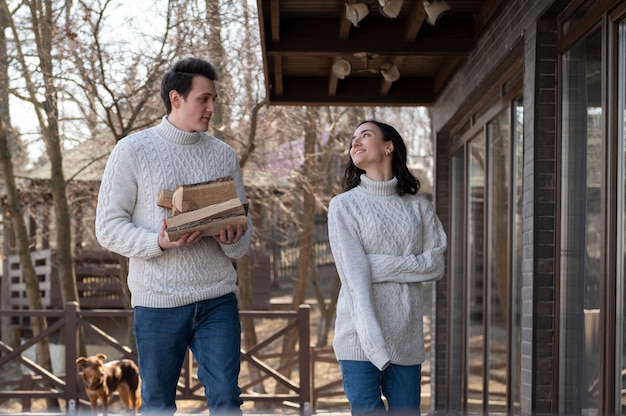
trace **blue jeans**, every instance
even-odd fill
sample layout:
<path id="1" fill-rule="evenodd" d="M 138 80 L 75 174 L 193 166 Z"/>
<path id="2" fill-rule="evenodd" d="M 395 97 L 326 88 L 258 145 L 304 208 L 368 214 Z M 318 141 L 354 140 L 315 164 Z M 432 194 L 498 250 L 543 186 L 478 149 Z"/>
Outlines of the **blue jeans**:
<path id="1" fill-rule="evenodd" d="M 383 371 L 378 370 L 372 363 L 363 361 L 340 360 L 340 365 L 342 373 L 344 390 L 350 404 L 352 415 L 378 415 L 386 413 L 396 415 L 420 415 L 421 390 L 421 365 L 403 366 L 391 364 Z M 381 394 L 387 399 L 388 412 L 382 399 Z"/>
<path id="2" fill-rule="evenodd" d="M 238 379 L 240 367 L 240 345 L 241 329 L 236 296 L 232 293 L 219 298 L 207 300 L 176 308 L 157 308 L 135 307 L 133 329 L 136 340 L 138 355 L 138 364 L 142 381 L 142 414 L 147 415 L 172 415 L 176 410 L 175 398 L 178 383 L 187 348 L 191 349 L 198 363 L 198 378 L 204 387 L 208 405 L 211 415 L 241 415 L 240 407 L 243 402 L 240 396 L 241 391 L 238 385 Z"/>

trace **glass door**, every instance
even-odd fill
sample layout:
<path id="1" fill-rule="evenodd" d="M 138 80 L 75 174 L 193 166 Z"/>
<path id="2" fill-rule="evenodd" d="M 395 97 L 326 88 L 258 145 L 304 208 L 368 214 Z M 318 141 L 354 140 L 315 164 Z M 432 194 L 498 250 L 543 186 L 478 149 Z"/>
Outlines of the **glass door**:
<path id="1" fill-rule="evenodd" d="M 621 294 L 617 300 L 617 318 L 616 338 L 618 354 L 616 358 L 617 362 L 616 371 L 617 413 L 626 414 L 626 392 L 626 371 L 626 252 L 626 22 L 619 23 L 618 36 L 618 74 L 617 79 L 618 89 L 617 96 L 618 100 L 617 115 L 618 122 L 617 135 L 619 152 L 617 177 L 622 179 L 617 181 L 619 185 L 617 191 L 618 208 L 617 213 L 617 241 L 618 253 L 616 257 L 617 265 L 616 269 L 617 273 L 616 292 Z"/>
<path id="2" fill-rule="evenodd" d="M 568 51 L 563 58 L 562 136 L 560 265 L 559 392 L 559 412 L 569 414 L 597 414 L 599 409 L 600 385 L 600 369 L 601 303 L 602 253 L 604 230 L 601 208 L 604 165 L 603 148 L 602 67 L 602 45 L 601 30 L 596 30 Z"/>
<path id="3" fill-rule="evenodd" d="M 520 344 L 522 212 L 523 130 L 523 104 L 521 98 L 517 98 L 492 111 L 493 115 L 466 133 L 465 143 L 452 157 L 451 172 L 452 178 L 451 233 L 449 237 L 450 261 L 450 317 L 448 350 L 450 358 L 450 411 L 460 411 L 465 414 L 517 414 L 520 410 Z"/>
<path id="4" fill-rule="evenodd" d="M 482 132 L 472 139 L 468 145 L 468 204 L 467 235 L 468 239 L 467 250 L 467 270 L 468 274 L 467 303 L 468 310 L 467 315 L 467 410 L 471 413 L 485 413 L 484 391 L 486 391 L 485 378 L 486 347 L 485 342 L 485 301 L 484 297 L 485 273 L 484 257 L 485 249 L 485 196 L 486 168 L 486 149 L 484 132 Z"/>

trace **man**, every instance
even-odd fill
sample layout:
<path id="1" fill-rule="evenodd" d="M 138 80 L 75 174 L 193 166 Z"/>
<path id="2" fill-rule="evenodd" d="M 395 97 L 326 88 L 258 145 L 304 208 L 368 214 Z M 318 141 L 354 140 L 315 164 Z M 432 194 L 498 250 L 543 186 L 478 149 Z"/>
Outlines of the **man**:
<path id="1" fill-rule="evenodd" d="M 247 202 L 237 156 L 231 147 L 206 133 L 211 117 L 215 110 L 217 72 L 209 62 L 195 58 L 185 58 L 175 63 L 162 79 L 161 96 L 167 112 L 159 125 L 131 135 L 119 141 L 112 152 L 106 166 L 100 189 L 96 214 L 96 235 L 101 246 L 130 258 L 128 280 L 134 314 L 134 327 L 142 386 L 143 414 L 172 414 L 176 411 L 175 397 L 177 384 L 187 348 L 191 349 L 198 363 L 198 376 L 204 387 L 211 415 L 240 414 L 241 399 L 238 383 L 241 330 L 237 302 L 237 276 L 232 261 L 243 256 L 248 251 L 253 226 L 248 215 L 246 227 L 228 225 L 216 237 L 203 237 L 200 231 L 186 234 L 171 242 L 165 232 L 169 210 L 156 205 L 161 190 L 174 190 L 180 185 L 200 183 L 232 176 L 241 204 Z"/>

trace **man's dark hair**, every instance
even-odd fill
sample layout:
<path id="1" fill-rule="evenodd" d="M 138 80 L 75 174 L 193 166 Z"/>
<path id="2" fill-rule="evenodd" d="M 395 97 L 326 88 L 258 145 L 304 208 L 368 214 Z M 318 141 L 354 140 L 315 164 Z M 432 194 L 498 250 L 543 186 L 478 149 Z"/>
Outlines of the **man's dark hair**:
<path id="1" fill-rule="evenodd" d="M 170 91 L 174 90 L 181 94 L 185 100 L 192 87 L 192 81 L 194 76 L 203 76 L 213 81 L 217 80 L 217 74 L 213 65 L 209 62 L 205 60 L 193 57 L 189 57 L 180 60 L 174 63 L 171 68 L 164 76 L 161 85 L 161 97 L 166 109 L 166 114 L 171 114 L 172 105 L 169 96 Z"/>
<path id="2" fill-rule="evenodd" d="M 407 148 L 399 132 L 393 127 L 387 124 L 373 120 L 366 120 L 359 123 L 357 127 L 365 123 L 371 123 L 379 127 L 382 132 L 384 141 L 392 141 L 394 148 L 392 155 L 392 173 L 398 179 L 397 190 L 399 195 L 411 194 L 413 195 L 417 193 L 420 187 L 420 181 L 412 174 L 407 165 Z M 354 188 L 360 184 L 360 176 L 366 172 L 355 165 L 349 155 L 348 160 L 343 180 L 343 187 L 344 191 Z"/>

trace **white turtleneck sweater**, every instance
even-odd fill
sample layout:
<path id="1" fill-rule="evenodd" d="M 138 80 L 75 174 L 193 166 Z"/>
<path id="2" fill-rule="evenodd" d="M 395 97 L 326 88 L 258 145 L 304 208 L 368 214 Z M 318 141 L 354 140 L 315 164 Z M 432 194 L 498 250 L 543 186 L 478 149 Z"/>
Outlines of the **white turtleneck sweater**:
<path id="1" fill-rule="evenodd" d="M 369 361 L 382 371 L 391 363 L 399 365 L 419 365 L 425 360 L 423 327 L 422 282 L 441 279 L 445 270 L 444 253 L 447 246 L 447 237 L 430 201 L 420 195 L 397 195 L 397 178 L 387 181 L 375 181 L 362 174 L 360 185 L 333 198 L 329 204 L 328 220 L 329 240 L 342 286 L 339 294 L 333 344 L 337 360 Z"/>
<path id="2" fill-rule="evenodd" d="M 162 220 L 170 216 L 170 210 L 157 205 L 159 193 L 164 189 L 173 190 L 181 185 L 205 182 L 228 176 L 233 178 L 238 196 L 242 203 L 247 202 L 237 155 L 232 148 L 225 143 L 205 133 L 183 131 L 176 128 L 164 117 L 159 125 L 131 135 L 119 141 L 108 159 L 98 195 L 95 226 L 97 239 L 103 247 L 129 258 L 128 285 L 133 306 L 164 308 L 183 306 L 199 301 L 216 298 L 229 293 L 238 293 L 237 276 L 231 260 L 242 257 L 248 250 L 253 230 L 249 215 L 247 230 L 242 238 L 235 244 L 223 245 L 211 237 L 205 237 L 193 246 L 161 250 L 158 241 Z"/>

